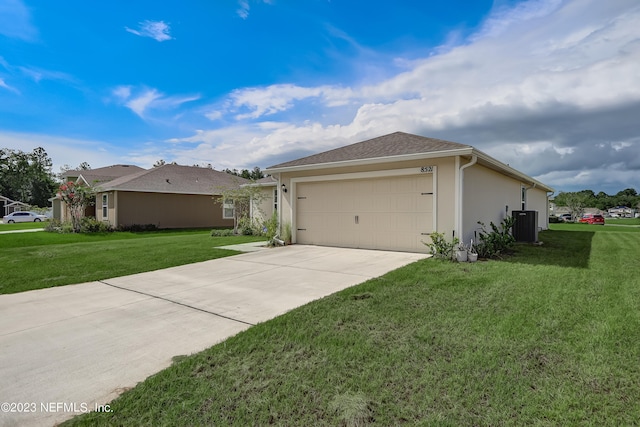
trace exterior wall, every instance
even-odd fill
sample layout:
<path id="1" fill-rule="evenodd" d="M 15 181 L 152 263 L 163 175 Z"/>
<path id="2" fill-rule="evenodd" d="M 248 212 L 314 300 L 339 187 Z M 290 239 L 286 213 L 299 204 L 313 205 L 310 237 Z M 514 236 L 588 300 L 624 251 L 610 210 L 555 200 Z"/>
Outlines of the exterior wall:
<path id="1" fill-rule="evenodd" d="M 259 222 L 263 222 L 271 218 L 274 212 L 274 191 L 276 188 L 275 184 L 271 186 L 260 187 L 261 199 L 259 203 L 254 203 L 252 206 L 252 218 Z"/>
<path id="2" fill-rule="evenodd" d="M 527 190 L 526 197 L 526 210 L 534 210 L 538 211 L 538 228 L 544 230 L 548 229 L 549 213 L 547 192 L 543 190 L 535 188 L 531 188 Z"/>
<path id="3" fill-rule="evenodd" d="M 62 201 L 58 199 L 56 199 L 52 201 L 52 211 L 53 209 L 52 215 L 53 219 L 61 220 L 62 214 Z"/>
<path id="4" fill-rule="evenodd" d="M 488 228 L 491 221 L 497 224 L 507 216 L 511 216 L 513 210 L 522 210 L 522 187 L 526 188 L 530 185 L 477 164 L 463 170 L 463 203 L 462 239 L 467 244 L 473 239 L 477 241 L 477 232 L 480 228 L 478 221 L 483 222 Z M 539 226 L 544 229 L 548 228 L 547 198 L 546 192 L 536 189 L 528 189 L 525 210 L 538 210 Z"/>
<path id="5" fill-rule="evenodd" d="M 411 161 L 347 167 L 341 167 L 308 171 L 286 172 L 280 174 L 280 184 L 284 183 L 288 191 L 280 194 L 280 206 L 281 224 L 288 223 L 292 224 L 293 240 L 295 244 L 295 232 L 296 228 L 294 210 L 296 190 L 295 179 L 312 177 L 318 181 L 326 179 L 331 175 L 342 174 L 357 174 L 371 172 L 373 178 L 376 173 L 401 169 L 413 169 L 416 175 L 421 173 L 420 168 L 426 166 L 435 166 L 434 178 L 436 191 L 434 198 L 435 202 L 436 226 L 435 231 L 442 233 L 449 239 L 453 236 L 456 222 L 455 213 L 455 202 L 456 198 L 455 179 L 456 174 L 454 157 L 446 157 Z"/>
<path id="6" fill-rule="evenodd" d="M 136 224 L 153 224 L 160 228 L 186 228 L 209 227 L 233 227 L 233 219 L 222 219 L 222 206 L 219 201 L 213 199 L 211 195 L 193 195 L 116 191 L 107 193 L 109 197 L 108 221 L 115 226 L 128 226 Z M 98 193 L 97 198 L 96 214 L 98 214 L 98 220 L 102 220 L 102 193 Z"/>

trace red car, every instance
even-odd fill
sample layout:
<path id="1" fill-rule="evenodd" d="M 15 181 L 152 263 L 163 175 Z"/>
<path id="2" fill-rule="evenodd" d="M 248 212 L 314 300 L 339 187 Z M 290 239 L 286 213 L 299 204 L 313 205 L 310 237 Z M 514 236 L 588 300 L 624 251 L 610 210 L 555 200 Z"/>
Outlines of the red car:
<path id="1" fill-rule="evenodd" d="M 586 214 L 582 216 L 582 218 L 578 221 L 581 223 L 585 223 L 599 225 L 603 225 L 605 224 L 605 220 L 603 216 L 598 214 Z"/>

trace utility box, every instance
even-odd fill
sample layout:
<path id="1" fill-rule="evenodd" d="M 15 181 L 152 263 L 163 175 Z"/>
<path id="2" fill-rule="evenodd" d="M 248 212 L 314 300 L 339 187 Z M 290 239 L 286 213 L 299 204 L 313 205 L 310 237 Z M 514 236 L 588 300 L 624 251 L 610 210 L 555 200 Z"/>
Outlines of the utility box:
<path id="1" fill-rule="evenodd" d="M 512 216 L 515 221 L 512 232 L 514 237 L 517 242 L 538 242 L 538 211 L 526 210 L 521 210 L 519 211 L 512 211 Z"/>

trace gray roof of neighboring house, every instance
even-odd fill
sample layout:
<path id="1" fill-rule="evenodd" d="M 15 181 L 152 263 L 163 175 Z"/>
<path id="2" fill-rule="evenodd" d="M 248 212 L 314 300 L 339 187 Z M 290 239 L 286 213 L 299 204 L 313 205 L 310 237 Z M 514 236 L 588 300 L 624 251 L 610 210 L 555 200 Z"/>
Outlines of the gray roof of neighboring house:
<path id="1" fill-rule="evenodd" d="M 185 194 L 218 194 L 221 188 L 235 187 L 250 182 L 246 179 L 223 172 L 206 168 L 165 164 L 165 165 L 115 179 L 111 181 L 102 183 L 98 186 L 100 191 L 124 191 Z"/>
<path id="2" fill-rule="evenodd" d="M 82 177 L 85 182 L 90 185 L 97 182 L 101 182 L 110 181 L 125 176 L 144 171 L 146 169 L 133 165 L 113 165 L 111 166 L 96 169 L 78 170 L 72 170 L 66 171 L 63 175 L 65 179 Z"/>
<path id="3" fill-rule="evenodd" d="M 272 166 L 266 169 L 274 169 L 288 167 L 330 163 L 357 160 L 383 158 L 413 154 L 429 153 L 473 148 L 471 146 L 457 143 L 400 132 L 396 132 L 391 134 L 382 136 L 302 158 Z"/>

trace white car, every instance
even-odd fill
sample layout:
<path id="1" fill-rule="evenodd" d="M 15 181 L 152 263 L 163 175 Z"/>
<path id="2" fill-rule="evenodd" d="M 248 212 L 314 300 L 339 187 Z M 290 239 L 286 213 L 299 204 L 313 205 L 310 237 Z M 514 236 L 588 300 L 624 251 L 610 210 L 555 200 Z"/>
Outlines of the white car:
<path id="1" fill-rule="evenodd" d="M 14 212 L 10 214 L 3 217 L 3 221 L 6 225 L 8 223 L 27 222 L 38 222 L 43 221 L 49 219 L 45 215 L 41 215 L 34 212 L 24 211 L 26 212 Z"/>

